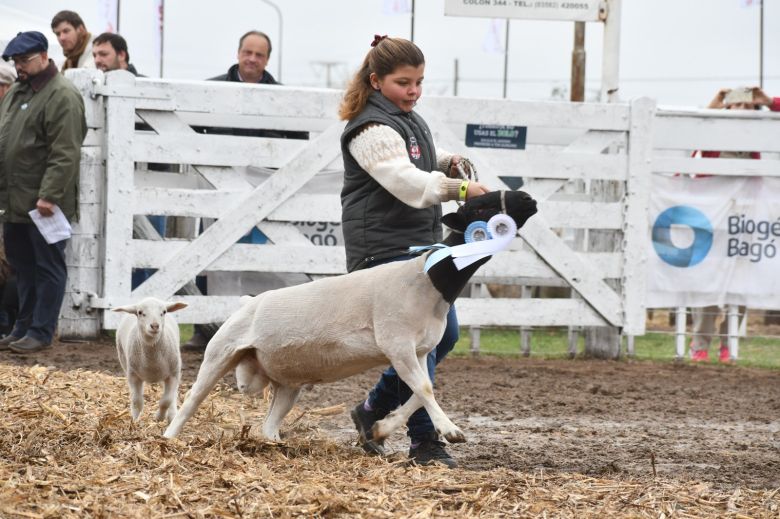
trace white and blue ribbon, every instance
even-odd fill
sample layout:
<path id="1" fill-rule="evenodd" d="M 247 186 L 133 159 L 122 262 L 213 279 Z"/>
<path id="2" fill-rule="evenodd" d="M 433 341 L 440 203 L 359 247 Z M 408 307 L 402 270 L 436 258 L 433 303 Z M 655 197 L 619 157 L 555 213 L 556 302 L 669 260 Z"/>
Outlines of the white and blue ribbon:
<path id="1" fill-rule="evenodd" d="M 416 252 L 436 249 L 427 259 L 424 268 L 425 273 L 438 262 L 448 257 L 452 257 L 457 270 L 461 270 L 481 259 L 506 249 L 515 237 L 517 232 L 516 224 L 512 218 L 504 214 L 497 214 L 486 223 L 490 238 L 479 241 L 474 241 L 451 247 L 447 247 L 441 244 L 428 246 L 410 247 L 410 252 Z"/>

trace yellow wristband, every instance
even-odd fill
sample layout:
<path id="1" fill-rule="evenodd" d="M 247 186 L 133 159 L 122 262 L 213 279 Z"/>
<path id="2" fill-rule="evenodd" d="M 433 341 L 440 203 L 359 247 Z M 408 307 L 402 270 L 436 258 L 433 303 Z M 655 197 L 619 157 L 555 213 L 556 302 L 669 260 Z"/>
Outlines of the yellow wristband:
<path id="1" fill-rule="evenodd" d="M 459 200 L 461 201 L 465 201 L 468 189 L 470 182 L 467 180 L 463 180 L 460 185 L 459 190 Z"/>

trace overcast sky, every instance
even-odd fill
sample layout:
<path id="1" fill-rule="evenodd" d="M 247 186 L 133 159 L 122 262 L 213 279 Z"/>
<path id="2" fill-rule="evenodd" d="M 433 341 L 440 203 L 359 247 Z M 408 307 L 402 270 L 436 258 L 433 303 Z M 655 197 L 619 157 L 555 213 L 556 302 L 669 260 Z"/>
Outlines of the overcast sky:
<path id="1" fill-rule="evenodd" d="M 249 29 L 259 29 L 271 35 L 274 49 L 268 71 L 280 78 L 287 85 L 326 86 L 328 68 L 332 86 L 341 86 L 361 62 L 375 33 L 410 38 L 410 14 L 388 14 L 386 5 L 403 2 L 383 0 L 273 0 L 282 13 L 280 42 L 280 21 L 275 10 L 263 0 L 165 0 L 163 76 L 168 78 L 201 79 L 223 73 L 236 61 L 237 39 Z M 759 32 L 760 8 L 757 0 L 624 0 L 621 27 L 620 91 L 622 100 L 649 95 L 665 105 L 705 106 L 719 87 L 759 84 Z M 485 50 L 486 43 L 497 39 L 503 47 L 504 23 L 482 18 L 444 17 L 444 0 L 415 0 L 414 39 L 426 55 L 426 95 L 453 95 L 455 59 L 459 64 L 458 95 L 473 97 L 502 97 L 504 54 Z M 567 98 L 573 39 L 573 22 L 511 20 L 509 39 L 508 97 L 512 99 L 550 99 L 557 91 Z M 154 0 L 123 0 L 120 5 L 120 32 L 128 41 L 132 61 L 143 75 L 159 76 Z M 0 0 L 1 5 L 37 16 L 46 27 L 55 12 L 65 8 L 80 12 L 93 36 L 102 31 L 99 0 L 73 0 L 66 2 L 47 0 Z M 764 0 L 764 86 L 768 93 L 780 96 L 780 0 Z M 603 27 L 598 23 L 588 23 L 586 33 L 587 69 L 587 98 L 592 99 L 600 85 Z M 51 30 L 45 34 L 55 43 Z"/>

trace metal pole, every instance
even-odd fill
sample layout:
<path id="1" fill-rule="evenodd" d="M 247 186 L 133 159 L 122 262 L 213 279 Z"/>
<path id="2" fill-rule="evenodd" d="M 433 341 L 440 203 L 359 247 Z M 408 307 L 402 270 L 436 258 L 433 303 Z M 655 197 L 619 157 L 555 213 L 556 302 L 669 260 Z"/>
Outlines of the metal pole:
<path id="1" fill-rule="evenodd" d="M 505 25 L 505 38 L 504 61 L 503 86 L 503 98 L 507 98 L 507 90 L 508 68 L 509 39 L 510 20 L 507 17 Z"/>
<path id="2" fill-rule="evenodd" d="M 604 24 L 604 34 L 602 68 L 601 102 L 618 102 L 620 41 L 621 5 L 622 0 L 608 0 L 606 5 L 607 11 L 607 15 Z"/>
<path id="3" fill-rule="evenodd" d="M 454 64 L 454 75 L 453 94 L 454 96 L 458 96 L 458 92 L 459 70 L 459 60 L 455 57 Z"/>
<path id="4" fill-rule="evenodd" d="M 121 34 L 120 29 L 121 8 L 121 1 L 117 0 L 117 8 L 116 25 L 116 29 L 115 29 L 117 34 Z"/>
<path id="5" fill-rule="evenodd" d="M 586 53 L 584 48 L 585 36 L 585 22 L 575 22 L 574 41 L 574 48 L 572 54 L 572 60 L 570 98 L 571 102 L 583 102 L 585 99 L 585 77 Z"/>
<path id="6" fill-rule="evenodd" d="M 283 38 L 283 22 L 282 13 L 279 7 L 274 3 L 269 0 L 259 0 L 273 8 L 276 12 L 278 17 L 279 23 L 279 38 L 277 48 L 279 58 L 278 73 L 278 81 L 281 82 L 282 80 L 282 60 Z"/>
<path id="7" fill-rule="evenodd" d="M 164 20 L 165 4 L 165 0 L 160 0 L 160 14 L 159 12 L 160 19 L 160 52 L 159 75 L 161 79 L 163 77 L 164 63 Z"/>
<path id="8" fill-rule="evenodd" d="M 762 90 L 764 86 L 764 0 L 760 0 L 760 64 L 759 86 Z"/>
<path id="9" fill-rule="evenodd" d="M 411 18 L 410 41 L 414 43 L 414 29 L 415 7 L 415 0 L 412 0 L 411 13 Z"/>
<path id="10" fill-rule="evenodd" d="M 685 356 L 686 328 L 687 322 L 686 307 L 681 306 L 676 308 L 676 316 L 675 320 L 676 328 L 676 356 L 677 360 L 683 360 Z"/>

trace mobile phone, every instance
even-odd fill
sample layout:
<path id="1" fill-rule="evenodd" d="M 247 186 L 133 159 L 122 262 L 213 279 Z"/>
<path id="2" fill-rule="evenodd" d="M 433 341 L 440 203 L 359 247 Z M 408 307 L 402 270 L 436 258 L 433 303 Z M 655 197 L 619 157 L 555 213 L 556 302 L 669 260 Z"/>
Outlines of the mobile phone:
<path id="1" fill-rule="evenodd" d="M 738 103 L 753 103 L 753 92 L 752 88 L 748 87 L 741 87 L 730 90 L 724 97 L 723 103 L 727 106 Z"/>

